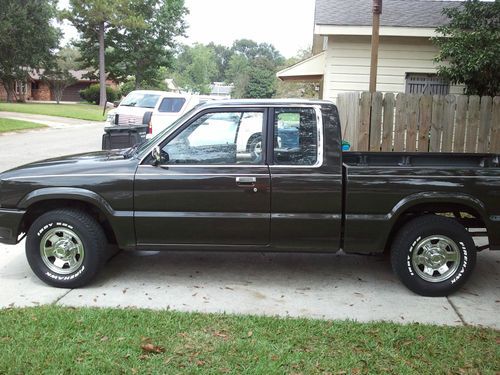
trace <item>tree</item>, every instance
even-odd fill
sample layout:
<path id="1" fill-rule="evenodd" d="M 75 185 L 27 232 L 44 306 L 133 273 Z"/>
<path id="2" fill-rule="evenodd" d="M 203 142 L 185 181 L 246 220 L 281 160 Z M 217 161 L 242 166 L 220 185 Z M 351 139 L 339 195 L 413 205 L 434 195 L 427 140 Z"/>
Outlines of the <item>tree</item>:
<path id="1" fill-rule="evenodd" d="M 234 42 L 231 49 L 233 53 L 228 65 L 228 69 L 226 77 L 226 82 L 234 83 L 233 97 L 258 98 L 271 98 L 276 92 L 276 79 L 275 75 L 279 66 L 284 63 L 284 58 L 272 45 L 265 43 L 257 43 L 251 40 L 246 39 L 242 39 Z"/>
<path id="2" fill-rule="evenodd" d="M 176 62 L 174 78 L 178 84 L 188 90 L 204 94 L 209 94 L 210 90 L 209 85 L 213 80 L 217 73 L 217 65 L 214 53 L 212 49 L 204 45 L 196 43 L 193 47 L 185 46 L 182 47 L 182 51 L 178 56 Z"/>
<path id="3" fill-rule="evenodd" d="M 435 30 L 441 35 L 432 39 L 440 49 L 440 53 L 435 60 L 439 63 L 438 74 L 452 83 L 466 85 L 466 94 L 488 95 L 492 96 L 500 95 L 500 1 L 490 2 L 481 2 L 477 0 L 467 0 L 462 6 L 446 8 L 442 11 L 449 19 L 448 24 L 441 26 Z"/>
<path id="4" fill-rule="evenodd" d="M 106 80 L 105 57 L 105 35 L 108 28 L 128 25 L 138 27 L 142 26 L 142 20 L 134 15 L 131 11 L 126 0 L 70 0 L 70 11 L 65 11 L 65 16 L 75 27 L 80 32 L 82 40 L 79 45 L 82 50 L 89 46 L 92 51 L 97 38 L 98 52 L 99 81 L 100 87 L 100 101 L 99 105 L 105 107 L 106 103 Z M 87 52 L 90 49 L 86 48 Z"/>
<path id="5" fill-rule="evenodd" d="M 57 48 L 60 36 L 60 31 L 52 25 L 52 21 L 56 16 L 56 11 L 55 1 L 49 0 L 33 0 L 29 1 L 9 0 L 0 0 L 0 81 L 4 86 L 7 92 L 7 100 L 12 101 L 15 97 L 15 84 L 19 81 L 26 82 L 32 69 L 36 69 L 50 61 L 53 50 Z"/>
<path id="6" fill-rule="evenodd" d="M 78 69 L 79 65 L 77 61 L 80 55 L 77 49 L 66 47 L 60 50 L 55 56 L 53 60 L 46 66 L 41 77 L 49 86 L 54 95 L 54 99 L 55 99 L 58 105 L 62 99 L 63 94 L 66 88 L 77 81 L 73 74 L 70 72 Z"/>
<path id="7" fill-rule="evenodd" d="M 275 67 L 272 62 L 272 61 L 263 57 L 259 57 L 253 61 L 248 74 L 248 81 L 243 93 L 243 97 L 248 98 L 270 98 L 274 96 L 276 92 L 276 84 Z"/>
<path id="8" fill-rule="evenodd" d="M 139 27 L 125 27 L 112 29 L 109 33 L 110 38 L 113 42 L 112 47 L 108 52 L 108 69 L 114 78 L 123 81 L 132 75 L 135 79 L 135 89 L 143 88 L 157 84 L 159 67 L 167 67 L 172 65 L 172 59 L 177 37 L 183 35 L 186 27 L 184 20 L 187 10 L 184 6 L 184 0 L 129 0 L 129 10 L 137 17 L 141 19 L 142 23 Z"/>
<path id="9" fill-rule="evenodd" d="M 241 54 L 233 54 L 230 59 L 226 73 L 226 82 L 234 84 L 234 88 L 232 94 L 233 97 L 238 98 L 242 98 L 245 94 L 245 90 L 249 80 L 249 76 L 250 62 L 247 57 Z"/>
<path id="10" fill-rule="evenodd" d="M 226 76 L 226 72 L 229 67 L 230 60 L 233 55 L 233 51 L 229 48 L 225 46 L 221 45 L 217 45 L 212 42 L 206 46 L 212 50 L 214 54 L 217 67 L 217 72 L 213 80 L 219 82 L 224 82 Z"/>

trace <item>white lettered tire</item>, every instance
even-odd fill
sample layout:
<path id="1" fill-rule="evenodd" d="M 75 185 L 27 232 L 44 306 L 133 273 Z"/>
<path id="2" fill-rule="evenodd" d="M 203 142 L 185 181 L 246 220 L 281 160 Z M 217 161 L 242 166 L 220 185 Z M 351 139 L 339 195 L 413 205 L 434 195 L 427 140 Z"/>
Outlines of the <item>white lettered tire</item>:
<path id="1" fill-rule="evenodd" d="M 398 232 L 392 244 L 391 251 L 391 261 L 393 270 L 406 287 L 416 293 L 425 296 L 446 296 L 460 289 L 471 275 L 476 262 L 476 247 L 471 236 L 461 224 L 450 218 L 434 215 L 425 215 L 409 222 Z"/>
<path id="2" fill-rule="evenodd" d="M 48 212 L 42 215 L 34 221 L 28 230 L 26 244 L 26 254 L 29 265 L 38 278 L 52 286 L 64 288 L 77 288 L 88 284 L 99 271 L 106 258 L 106 249 L 107 241 L 102 228 L 97 221 L 84 211 L 76 209 L 61 209 Z"/>

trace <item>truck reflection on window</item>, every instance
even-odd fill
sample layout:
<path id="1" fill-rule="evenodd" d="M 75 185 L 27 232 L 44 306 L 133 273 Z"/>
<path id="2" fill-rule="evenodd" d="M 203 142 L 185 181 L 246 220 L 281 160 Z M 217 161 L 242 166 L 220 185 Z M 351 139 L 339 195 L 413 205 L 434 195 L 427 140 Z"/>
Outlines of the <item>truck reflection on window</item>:
<path id="1" fill-rule="evenodd" d="M 203 115 L 193 122 L 162 149 L 169 154 L 169 164 L 219 165 L 248 164 L 262 164 L 262 158 L 261 148 L 262 140 L 263 112 L 216 112 Z"/>
<path id="2" fill-rule="evenodd" d="M 308 108 L 296 108 L 292 109 L 288 108 L 284 108 L 275 110 L 274 125 L 274 163 L 278 165 L 314 165 L 317 161 L 318 140 L 316 116 L 314 109 Z"/>

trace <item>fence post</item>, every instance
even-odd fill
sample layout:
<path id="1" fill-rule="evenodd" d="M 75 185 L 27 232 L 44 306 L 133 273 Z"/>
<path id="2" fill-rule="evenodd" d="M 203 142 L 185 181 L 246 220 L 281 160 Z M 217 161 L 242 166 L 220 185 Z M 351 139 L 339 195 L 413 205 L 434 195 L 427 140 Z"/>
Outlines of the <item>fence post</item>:
<path id="1" fill-rule="evenodd" d="M 464 95 L 457 96 L 456 106 L 455 127 L 455 131 L 453 143 L 453 152 L 464 152 L 465 146 L 465 141 L 466 123 L 467 113 L 468 97 Z"/>
<path id="2" fill-rule="evenodd" d="M 425 95 L 420 98 L 419 113 L 419 127 L 418 148 L 418 152 L 429 152 L 429 142 L 430 132 L 432 120 L 432 102 L 433 98 L 429 95 Z"/>
<path id="3" fill-rule="evenodd" d="M 480 97 L 476 95 L 469 97 L 468 114 L 468 118 L 466 134 L 466 142 L 465 152 L 470 153 L 476 152 L 477 146 L 477 141 L 479 125 L 480 101 Z"/>
<path id="4" fill-rule="evenodd" d="M 406 127 L 407 117 L 405 113 L 407 104 L 407 94 L 398 93 L 396 100 L 396 114 L 395 121 L 394 144 L 394 151 L 400 152 L 404 151 L 404 144 Z"/>
<path id="5" fill-rule="evenodd" d="M 369 151 L 369 136 L 371 104 L 371 92 L 364 92 L 361 94 L 360 107 L 359 125 L 358 144 L 358 151 Z"/>
<path id="6" fill-rule="evenodd" d="M 392 146 L 393 133 L 395 97 L 393 93 L 385 93 L 383 101 L 383 130 L 381 151 L 392 151 L 393 145 Z"/>
<path id="7" fill-rule="evenodd" d="M 491 137 L 490 147 L 489 152 L 496 153 L 500 153 L 500 96 L 496 96 L 493 100 L 492 122 Z"/>
<path id="8" fill-rule="evenodd" d="M 443 121 L 442 144 L 441 151 L 446 152 L 451 152 L 453 145 L 454 124 L 455 116 L 455 103 L 456 99 L 454 95 L 447 95 L 445 98 L 445 102 L 443 114 Z"/>
<path id="9" fill-rule="evenodd" d="M 482 96 L 481 99 L 480 114 L 480 118 L 478 136 L 478 141 L 477 152 L 480 153 L 487 152 L 488 149 L 489 133 L 491 125 L 491 121 L 492 113 L 491 114 L 492 106 L 492 98 L 488 96 Z"/>
<path id="10" fill-rule="evenodd" d="M 432 108 L 430 140 L 429 149 L 430 152 L 439 152 L 441 149 L 442 121 L 443 117 L 444 101 L 444 96 L 434 95 L 433 98 Z"/>
<path id="11" fill-rule="evenodd" d="M 370 138 L 370 142 L 369 147 L 370 151 L 380 151 L 381 145 L 381 139 L 382 105 L 383 97 L 381 92 L 376 92 L 372 94 L 372 103 L 370 121 L 370 132 L 369 130 Z"/>
<path id="12" fill-rule="evenodd" d="M 411 94 L 408 99 L 407 112 L 408 120 L 407 124 L 406 145 L 405 150 L 408 152 L 416 152 L 416 146 L 418 127 L 418 118 L 419 100 L 419 96 L 415 94 Z"/>

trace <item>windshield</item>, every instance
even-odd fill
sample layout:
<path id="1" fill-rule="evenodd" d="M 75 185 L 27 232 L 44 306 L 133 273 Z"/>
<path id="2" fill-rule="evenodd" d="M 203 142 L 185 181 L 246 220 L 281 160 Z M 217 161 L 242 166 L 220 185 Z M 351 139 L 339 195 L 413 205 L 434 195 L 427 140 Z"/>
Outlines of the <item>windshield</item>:
<path id="1" fill-rule="evenodd" d="M 139 155 L 145 151 L 151 146 L 159 142 L 167 134 L 190 117 L 191 117 L 194 112 L 202 105 L 200 104 L 197 105 L 183 115 L 178 119 L 168 126 L 154 137 L 138 146 L 135 146 L 128 150 L 125 154 L 126 157 L 129 157 L 133 155 Z"/>
<path id="2" fill-rule="evenodd" d="M 143 108 L 154 108 L 160 97 L 160 95 L 156 94 L 145 93 L 135 92 L 130 92 L 126 97 L 120 104 L 120 106 L 140 107 Z"/>

